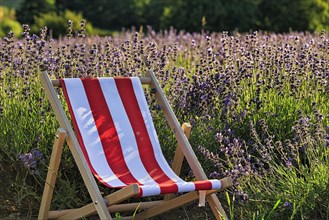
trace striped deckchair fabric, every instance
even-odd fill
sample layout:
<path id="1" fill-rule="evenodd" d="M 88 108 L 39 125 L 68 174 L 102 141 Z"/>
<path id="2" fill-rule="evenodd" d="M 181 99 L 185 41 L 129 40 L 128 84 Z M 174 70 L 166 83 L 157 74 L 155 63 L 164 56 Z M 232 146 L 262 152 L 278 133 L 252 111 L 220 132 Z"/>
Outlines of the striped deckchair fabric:
<path id="1" fill-rule="evenodd" d="M 110 187 L 117 187 L 122 188 L 134 183 L 139 185 L 139 196 L 150 196 L 162 194 L 194 191 L 195 190 L 203 190 L 220 189 L 221 185 L 220 180 L 208 180 L 192 182 L 186 182 L 177 176 L 172 170 L 163 156 L 156 132 L 144 93 L 140 79 L 136 77 L 131 78 L 65 79 L 61 81 L 66 100 L 69 104 L 69 108 L 78 140 L 90 168 L 99 181 Z"/>
<path id="2" fill-rule="evenodd" d="M 77 219 L 96 214 L 102 219 L 112 219 L 111 213 L 124 212 L 133 212 L 133 216 L 122 217 L 122 219 L 146 219 L 199 199 L 199 205 L 204 207 L 206 199 L 216 219 L 228 219 L 224 210 L 215 193 L 233 185 L 230 176 L 219 180 L 208 180 L 193 150 L 188 141 L 191 126 L 185 122 L 181 127 L 162 90 L 153 72 L 149 70 L 144 77 L 124 77 L 78 78 L 50 79 L 47 73 L 41 73 L 40 79 L 60 126 L 56 133 L 48 169 L 47 177 L 41 202 L 38 219 Z M 50 210 L 51 203 L 63 148 L 65 140 L 69 147 L 92 201 L 91 203 L 79 208 L 62 210 Z M 177 147 L 171 167 L 163 155 L 144 92 L 143 84 L 148 84 L 155 93 L 154 95 L 177 141 Z M 178 176 L 180 172 L 184 158 L 195 175 L 196 181 L 192 182 L 186 182 Z M 59 95 L 53 87 L 61 87 L 69 110 L 70 122 L 60 100 Z M 117 189 L 112 193 L 103 197 L 95 179 L 108 187 Z M 131 198 L 149 197 L 156 196 L 152 201 L 143 202 L 121 203 Z M 160 194 L 165 196 L 159 200 L 153 200 L 160 198 Z"/>

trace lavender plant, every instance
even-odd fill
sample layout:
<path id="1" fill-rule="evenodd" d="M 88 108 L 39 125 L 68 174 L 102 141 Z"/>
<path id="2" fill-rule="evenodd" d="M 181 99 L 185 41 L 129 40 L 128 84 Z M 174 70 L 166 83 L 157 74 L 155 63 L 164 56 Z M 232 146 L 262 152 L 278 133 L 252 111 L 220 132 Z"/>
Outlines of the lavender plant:
<path id="1" fill-rule="evenodd" d="M 23 25 L 23 36 L 16 38 L 12 32 L 0 40 L 0 159 L 2 176 L 14 185 L 8 189 L 15 196 L 8 198 L 2 193 L 0 201 L 9 201 L 22 212 L 29 212 L 33 217 L 41 196 L 54 134 L 58 126 L 37 76 L 44 70 L 52 77 L 133 76 L 142 76 L 149 67 L 153 69 L 180 121 L 192 123 L 191 143 L 195 148 L 210 178 L 220 178 L 228 175 L 234 177 L 234 187 L 229 192 L 229 205 L 234 205 L 234 209 L 230 209 L 231 219 L 278 219 L 283 217 L 292 219 L 329 218 L 329 166 L 328 162 L 329 152 L 328 118 L 329 106 L 329 39 L 327 33 L 301 33 L 277 34 L 253 32 L 249 34 L 233 33 L 188 33 L 171 29 L 156 33 L 150 28 L 144 33 L 133 30 L 123 31 L 107 37 L 85 36 L 85 22 L 82 20 L 77 36 L 73 36 L 72 25 L 69 20 L 68 36 L 61 39 L 51 39 L 47 34 L 47 28 L 42 28 L 39 35 L 30 35 L 28 25 Z M 66 147 L 62 160 L 60 177 L 54 197 L 54 208 L 76 207 L 89 200 L 81 182 L 81 178 L 72 160 L 69 151 Z M 148 98 L 165 154 L 170 158 L 176 144 L 157 103 L 151 95 L 154 91 L 149 91 Z M 193 179 L 189 169 L 183 169 L 184 178 Z M 31 204 L 26 211 L 21 204 Z"/>

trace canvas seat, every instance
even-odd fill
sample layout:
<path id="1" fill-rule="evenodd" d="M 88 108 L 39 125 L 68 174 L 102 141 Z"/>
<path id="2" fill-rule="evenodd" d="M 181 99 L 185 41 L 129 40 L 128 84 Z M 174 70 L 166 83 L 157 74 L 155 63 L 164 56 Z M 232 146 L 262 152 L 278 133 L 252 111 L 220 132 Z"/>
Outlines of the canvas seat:
<path id="1" fill-rule="evenodd" d="M 61 127 L 57 133 L 39 214 L 39 219 L 50 218 L 70 219 L 83 217 L 97 213 L 101 219 L 111 219 L 110 211 L 126 211 L 138 208 L 145 211 L 138 212 L 134 219 L 145 219 L 198 199 L 201 206 L 207 199 L 217 219 L 226 219 L 227 217 L 215 193 L 232 185 L 232 181 L 229 177 L 219 180 L 208 180 L 187 140 L 190 130 L 190 126 L 186 124 L 181 128 L 151 70 L 146 77 L 124 77 L 112 78 L 108 77 L 96 78 L 70 78 L 51 81 L 46 73 L 42 74 L 41 80 Z M 50 203 L 57 173 L 63 140 L 66 139 L 93 202 L 83 207 L 76 209 L 57 211 L 49 211 Z M 149 84 L 156 91 L 155 95 L 158 102 L 164 111 L 166 118 L 176 137 L 178 146 L 172 166 L 171 168 L 163 155 L 146 99 L 142 83 Z M 187 182 L 178 177 L 184 156 L 186 158 L 197 180 L 192 182 Z M 132 197 L 144 197 L 165 195 L 162 201 L 147 202 L 142 205 L 132 204 L 117 204 Z M 73 131 L 55 91 L 53 85 L 61 87 L 66 100 L 75 132 Z M 121 189 L 103 198 L 98 188 L 94 177 L 108 187 Z M 185 193 L 177 197 L 172 195 Z"/>

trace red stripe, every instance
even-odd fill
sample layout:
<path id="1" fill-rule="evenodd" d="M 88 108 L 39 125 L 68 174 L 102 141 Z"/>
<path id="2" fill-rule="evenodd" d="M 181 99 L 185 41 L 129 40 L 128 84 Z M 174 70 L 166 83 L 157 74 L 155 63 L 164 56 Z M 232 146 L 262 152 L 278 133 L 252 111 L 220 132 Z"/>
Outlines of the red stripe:
<path id="1" fill-rule="evenodd" d="M 71 119 L 73 124 L 74 130 L 76 134 L 78 141 L 78 142 L 86 160 L 89 167 L 91 171 L 97 179 L 105 185 L 109 187 L 110 187 L 106 182 L 102 180 L 102 179 L 94 169 L 92 165 L 91 164 L 89 157 L 84 144 L 81 133 L 78 126 L 72 107 L 71 102 L 69 98 L 67 89 L 65 84 L 65 80 L 64 79 L 60 79 L 61 87 L 62 87 L 64 96 L 68 105 L 69 112 L 71 116 Z"/>
<path id="2" fill-rule="evenodd" d="M 128 185 L 134 183 L 138 183 L 138 181 L 133 177 L 128 168 L 125 162 L 120 142 L 111 114 L 109 110 L 98 79 L 86 79 L 82 80 L 86 93 L 88 100 L 94 119 L 101 141 L 106 158 L 108 163 L 112 170 L 121 181 Z"/>
<path id="3" fill-rule="evenodd" d="M 174 182 L 170 182 L 168 183 L 163 183 L 159 184 L 159 186 L 161 190 L 161 194 L 176 193 L 178 192 L 178 187 L 176 183 Z"/>
<path id="4" fill-rule="evenodd" d="M 141 160 L 145 168 L 152 178 L 160 185 L 161 193 L 162 194 L 170 192 L 177 192 L 178 188 L 174 181 L 167 176 L 163 171 L 159 165 L 155 157 L 153 147 L 146 128 L 143 117 L 140 110 L 134 91 L 132 83 L 130 78 L 116 78 L 115 81 L 119 93 L 128 117 L 135 135 L 136 140 L 138 147 L 140 157 L 141 155 Z M 161 185 L 164 184 L 163 187 Z"/>
<path id="5" fill-rule="evenodd" d="M 194 190 L 208 190 L 212 189 L 212 183 L 208 180 L 202 180 L 194 182 L 196 189 Z"/>

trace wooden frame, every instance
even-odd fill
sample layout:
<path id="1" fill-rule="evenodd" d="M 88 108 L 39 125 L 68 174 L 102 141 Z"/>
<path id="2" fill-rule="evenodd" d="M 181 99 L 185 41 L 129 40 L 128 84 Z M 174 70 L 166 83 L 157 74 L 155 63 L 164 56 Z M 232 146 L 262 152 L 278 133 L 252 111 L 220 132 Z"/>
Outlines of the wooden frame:
<path id="1" fill-rule="evenodd" d="M 228 219 L 224 210 L 215 194 L 216 190 L 201 191 L 199 192 L 195 191 L 176 197 L 172 194 L 165 195 L 164 200 L 160 201 L 138 203 L 126 204 L 117 204 L 138 194 L 138 188 L 137 184 L 133 184 L 117 191 L 103 198 L 100 192 L 96 182 L 85 160 L 75 135 L 56 93 L 54 86 L 60 86 L 59 80 L 50 80 L 47 73 L 42 73 L 40 79 L 60 126 L 56 134 L 48 172 L 43 195 L 40 207 L 38 219 L 56 218 L 61 219 L 75 219 L 90 215 L 97 213 L 101 219 L 112 219 L 110 212 L 118 212 L 139 209 L 143 211 L 134 216 L 134 219 L 145 219 L 157 215 L 195 200 L 200 199 L 201 203 L 206 198 L 217 220 L 218 219 Z M 59 165 L 62 150 L 65 139 L 68 145 L 92 200 L 92 203 L 77 209 L 73 209 L 57 211 L 49 211 Z M 192 170 L 197 180 L 206 180 L 207 178 L 193 150 L 188 141 L 191 128 L 190 124 L 184 123 L 181 128 L 178 121 L 152 71 L 150 69 L 145 77 L 140 78 L 142 83 L 148 84 L 156 91 L 155 97 L 164 112 L 165 117 L 177 140 L 178 144 L 173 161 L 172 168 L 176 174 L 179 174 L 185 157 Z M 229 176 L 220 180 L 222 185 L 221 190 L 231 186 L 233 181 Z M 132 217 L 126 217 L 122 219 L 129 219 Z"/>

